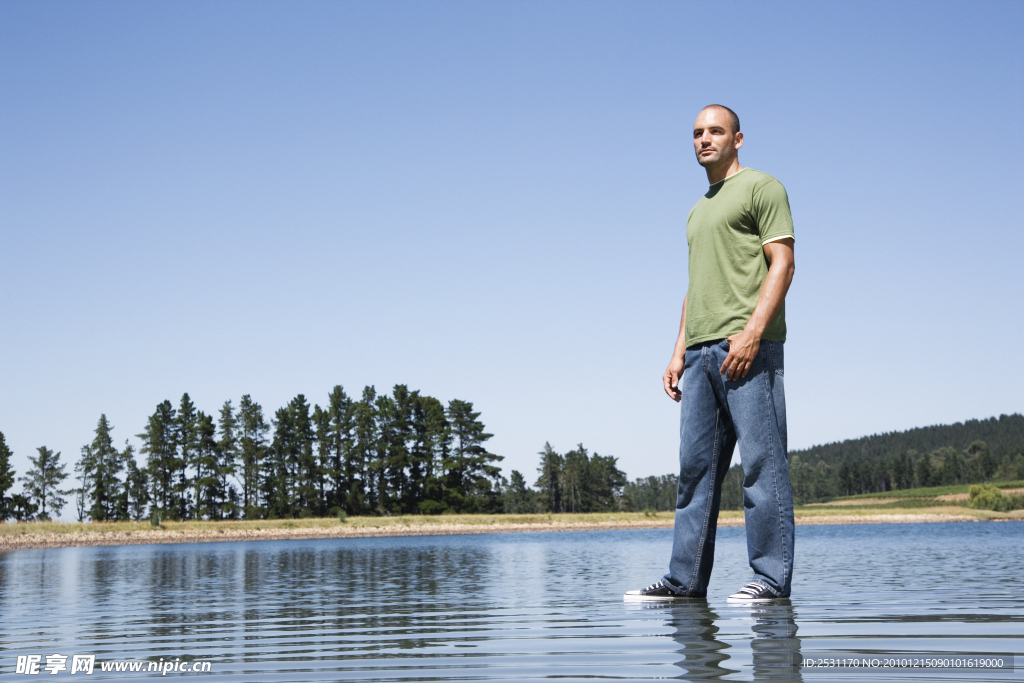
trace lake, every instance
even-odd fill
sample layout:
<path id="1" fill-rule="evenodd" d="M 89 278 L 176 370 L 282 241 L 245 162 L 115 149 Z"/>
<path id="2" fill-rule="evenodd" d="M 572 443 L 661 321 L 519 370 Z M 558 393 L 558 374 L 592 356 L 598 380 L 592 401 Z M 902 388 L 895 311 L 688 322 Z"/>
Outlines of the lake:
<path id="1" fill-rule="evenodd" d="M 796 567 L 791 601 L 759 606 L 730 606 L 725 599 L 749 578 L 743 528 L 720 528 L 709 598 L 667 606 L 623 603 L 622 592 L 650 584 L 666 572 L 671 530 L 605 531 L 221 543 L 24 550 L 0 552 L 0 680 L 31 680 L 16 671 L 34 665 L 45 680 L 80 680 L 85 668 L 72 675 L 73 655 L 95 655 L 93 674 L 84 680 L 153 680 L 153 676 L 188 676 L 205 681 L 371 681 L 721 678 L 727 680 L 1021 680 L 1024 676 L 1024 523 L 986 523 L 797 526 Z M 916 660 L 930 665 L 973 664 L 973 668 L 864 668 Z M 143 666 L 142 672 L 100 670 L 115 664 Z M 182 662 L 201 672 L 182 673 Z"/>

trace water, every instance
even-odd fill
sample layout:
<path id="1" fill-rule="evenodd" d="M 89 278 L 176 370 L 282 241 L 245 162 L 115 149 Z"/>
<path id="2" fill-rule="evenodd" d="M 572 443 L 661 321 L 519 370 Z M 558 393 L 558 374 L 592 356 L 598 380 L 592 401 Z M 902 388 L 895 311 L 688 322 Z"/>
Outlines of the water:
<path id="1" fill-rule="evenodd" d="M 167 673 L 213 681 L 649 679 L 710 677 L 731 680 L 1023 680 L 1024 676 L 1024 593 L 1020 578 L 1024 559 L 1021 523 L 950 523 L 797 527 L 797 569 L 790 604 L 750 607 L 728 605 L 725 598 L 749 578 L 743 528 L 720 528 L 715 571 L 708 599 L 670 607 L 623 604 L 622 593 L 654 581 L 665 572 L 672 532 L 657 530 L 290 541 L 24 550 L 0 553 L 0 680 L 34 680 L 15 673 L 17 655 L 50 655 L 95 654 L 97 661 L 210 661 L 209 673 Z M 864 669 L 847 666 L 828 670 L 795 665 L 804 659 L 918 657 L 947 653 L 1017 653 L 1017 670 Z M 158 673 L 101 672 L 98 665 L 88 680 L 152 680 Z M 41 672 L 44 680 L 79 680 L 82 674 Z"/>

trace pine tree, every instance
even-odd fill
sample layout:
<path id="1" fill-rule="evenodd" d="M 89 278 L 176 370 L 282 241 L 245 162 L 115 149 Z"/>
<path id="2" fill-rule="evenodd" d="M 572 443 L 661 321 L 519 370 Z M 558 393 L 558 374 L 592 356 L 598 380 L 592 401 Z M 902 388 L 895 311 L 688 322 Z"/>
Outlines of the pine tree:
<path id="1" fill-rule="evenodd" d="M 12 488 L 15 482 L 15 472 L 10 465 L 10 461 L 12 454 L 6 443 L 4 435 L 0 431 L 0 522 L 4 522 L 14 514 L 13 505 L 13 499 L 7 495 L 9 490 Z"/>
<path id="2" fill-rule="evenodd" d="M 88 498 L 86 491 L 83 487 L 78 487 L 68 491 L 69 493 L 74 495 L 76 514 L 76 521 L 83 524 L 88 514 L 87 504 Z"/>
<path id="3" fill-rule="evenodd" d="M 622 498 L 627 481 L 626 474 L 617 468 L 617 458 L 613 456 L 601 456 L 595 452 L 590 459 L 588 470 L 589 494 L 590 507 L 587 512 L 607 512 L 619 510 L 619 502 Z"/>
<path id="4" fill-rule="evenodd" d="M 321 460 L 321 466 L 332 482 L 332 494 L 329 500 L 330 506 L 346 510 L 350 514 L 356 512 L 348 507 L 350 496 L 355 488 L 362 486 L 359 468 L 355 467 L 352 458 L 352 452 L 354 440 L 354 405 L 341 385 L 336 385 L 328 396 L 328 408 L 322 412 L 321 422 L 318 422 Z M 361 498 L 361 493 L 355 497 Z"/>
<path id="5" fill-rule="evenodd" d="M 120 521 L 125 521 L 131 519 L 129 511 L 130 503 L 130 496 L 129 485 L 127 479 L 129 459 L 134 463 L 134 449 L 126 439 L 124 451 L 115 451 L 118 462 L 119 472 L 124 472 L 125 478 L 116 480 L 116 488 L 113 498 L 112 519 Z"/>
<path id="6" fill-rule="evenodd" d="M 376 394 L 374 386 L 368 386 L 363 389 L 361 400 L 355 404 L 355 439 L 352 455 L 351 466 L 359 471 L 363 485 L 357 496 L 350 493 L 349 509 L 360 515 L 366 512 L 377 511 L 379 499 L 377 473 L 381 464 L 376 460 L 377 442 L 377 425 L 375 407 Z"/>
<path id="7" fill-rule="evenodd" d="M 134 448 L 126 442 L 125 447 L 122 453 L 122 458 L 125 464 L 126 475 L 124 485 L 124 519 L 139 521 L 145 518 L 150 500 L 147 470 L 138 468 L 134 455 Z"/>
<path id="8" fill-rule="evenodd" d="M 88 505 L 87 515 L 94 521 L 107 521 L 118 518 L 117 498 L 121 488 L 120 474 L 123 468 L 121 453 L 114 447 L 111 434 L 112 428 L 104 413 L 98 420 L 93 441 L 81 449 L 81 457 L 74 469 L 79 472 L 86 504 Z"/>
<path id="9" fill-rule="evenodd" d="M 389 513 L 402 513 L 415 512 L 418 501 L 414 499 L 415 493 L 412 489 L 409 473 L 410 461 L 409 448 L 413 440 L 413 432 L 411 424 L 412 408 L 418 394 L 409 391 L 406 385 L 395 385 L 392 397 L 382 396 L 377 398 L 376 405 L 379 435 L 379 456 L 382 465 L 380 472 L 381 489 L 384 493 L 380 503 L 381 511 Z"/>
<path id="10" fill-rule="evenodd" d="M 678 475 L 664 475 L 639 478 L 633 482 L 629 482 L 625 487 L 624 496 L 629 509 L 633 511 L 667 511 L 674 510 L 677 502 L 678 484 Z M 727 507 L 727 486 L 730 480 L 727 474 L 722 492 L 722 509 L 737 509 L 742 508 L 742 496 L 739 483 L 734 485 L 737 495 L 734 508 Z"/>
<path id="11" fill-rule="evenodd" d="M 395 409 L 395 418 L 388 454 L 390 477 L 395 493 L 396 504 L 395 510 L 404 514 L 410 514 L 418 511 L 418 504 L 421 500 L 418 482 L 414 479 L 420 475 L 413 472 L 412 450 L 416 444 L 416 430 L 412 424 L 414 407 L 419 402 L 420 396 L 418 391 L 409 391 L 407 385 L 401 384 L 393 388 L 392 399 Z"/>
<path id="12" fill-rule="evenodd" d="M 873 485 L 876 492 L 884 492 L 891 489 L 890 478 L 890 464 L 888 459 L 882 458 L 876 460 L 872 469 L 871 484 Z"/>
<path id="13" fill-rule="evenodd" d="M 25 522 L 33 520 L 35 515 L 39 508 L 32 500 L 29 496 L 24 493 L 18 493 L 11 496 L 11 514 L 16 521 L 21 522 Z"/>
<path id="14" fill-rule="evenodd" d="M 174 510 L 176 519 L 187 519 L 198 516 L 197 511 L 198 501 L 193 500 L 194 476 L 198 445 L 197 421 L 198 415 L 195 407 L 188 394 L 184 393 L 181 397 L 174 425 L 178 450 L 177 462 L 179 467 L 175 474 L 174 491 L 176 505 Z"/>
<path id="15" fill-rule="evenodd" d="M 294 472 L 295 484 L 295 509 L 291 512 L 299 516 L 311 516 L 326 513 L 325 504 L 319 498 L 321 475 L 315 452 L 315 434 L 309 404 L 303 395 L 299 394 L 289 404 L 288 409 L 290 420 L 292 443 L 290 453 L 291 468 Z"/>
<path id="16" fill-rule="evenodd" d="M 812 477 L 813 475 L 812 468 L 803 464 L 799 455 L 794 454 L 789 457 L 788 469 L 789 470 L 793 493 L 793 499 L 796 504 L 802 504 L 811 500 L 811 491 L 813 484 Z M 723 503 L 722 509 L 731 509 L 724 507 L 724 501 L 726 493 L 723 487 L 722 497 Z"/>
<path id="17" fill-rule="evenodd" d="M 837 473 L 838 480 L 837 483 L 837 487 L 840 495 L 849 495 L 853 485 L 851 467 L 847 461 L 843 461 L 839 466 Z"/>
<path id="18" fill-rule="evenodd" d="M 259 495 L 263 488 L 261 484 L 267 447 L 266 436 L 269 428 L 264 418 L 261 406 L 252 400 L 249 394 L 241 397 L 238 416 L 239 432 L 239 446 L 242 474 L 242 503 L 245 519 L 260 518 L 266 513 L 261 506 L 266 502 Z"/>
<path id="19" fill-rule="evenodd" d="M 993 454 L 985 441 L 976 440 L 970 444 L 966 451 L 967 457 L 976 463 L 976 471 L 980 476 L 975 480 L 986 482 L 994 475 L 998 467 L 998 461 Z"/>
<path id="20" fill-rule="evenodd" d="M 176 475 L 181 468 L 177 450 L 176 417 L 175 411 L 171 403 L 166 400 L 157 406 L 156 411 L 148 419 L 146 431 L 137 436 L 144 442 L 141 452 L 148 455 L 147 466 L 155 510 L 161 518 L 173 516 L 173 511 L 178 507 L 175 492 Z"/>
<path id="21" fill-rule="evenodd" d="M 499 503 L 494 485 L 500 480 L 500 468 L 493 464 L 504 458 L 487 451 L 483 444 L 494 435 L 485 432 L 484 424 L 479 421 L 480 412 L 473 412 L 473 403 L 454 399 L 449 402 L 447 414 L 452 436 L 452 447 L 446 465 L 446 505 L 459 512 L 473 512 L 493 509 Z"/>
<path id="22" fill-rule="evenodd" d="M 231 401 L 227 400 L 223 405 L 220 411 L 218 425 L 220 436 L 216 446 L 217 459 L 216 466 L 216 475 L 219 481 L 218 485 L 221 496 L 218 518 L 229 518 L 234 519 L 238 517 L 238 497 L 237 490 L 231 480 L 236 474 L 239 455 L 239 444 L 236 435 L 238 423 L 235 417 Z"/>
<path id="23" fill-rule="evenodd" d="M 194 444 L 192 458 L 194 466 L 193 489 L 193 498 L 194 502 L 193 515 L 195 519 L 215 519 L 219 517 L 219 507 L 223 495 L 220 489 L 220 478 L 218 474 L 218 466 L 216 430 L 212 417 L 201 411 L 197 411 L 193 428 L 194 436 Z"/>
<path id="24" fill-rule="evenodd" d="M 933 485 L 933 469 L 931 463 L 931 458 L 929 454 L 922 454 L 918 459 L 915 467 L 916 483 L 916 487 L 928 487 Z M 844 495 L 851 495 L 847 486 L 843 491 Z"/>
<path id="25" fill-rule="evenodd" d="M 331 445 L 329 435 L 329 419 L 328 412 L 316 404 L 313 409 L 311 420 L 313 426 L 316 449 L 317 465 L 320 475 L 316 483 L 317 489 L 317 496 L 327 510 L 332 507 L 335 496 L 333 489 L 337 479 L 337 475 L 333 467 L 331 455 Z M 336 508 L 333 514 L 338 513 Z"/>
<path id="26" fill-rule="evenodd" d="M 282 518 L 295 516 L 296 486 L 298 462 L 298 445 L 292 421 L 292 411 L 286 406 L 275 411 L 274 424 L 274 433 L 269 452 L 266 475 L 263 480 L 264 490 L 263 494 L 266 501 L 268 515 L 272 518 Z"/>
<path id="27" fill-rule="evenodd" d="M 38 448 L 38 457 L 28 456 L 32 466 L 21 480 L 25 483 L 25 490 L 28 495 L 39 507 L 39 519 L 50 520 L 47 510 L 47 505 L 58 517 L 66 502 L 65 496 L 70 492 L 57 487 L 69 476 L 64 470 L 65 466 L 60 460 L 61 455 L 43 446 Z"/>
<path id="28" fill-rule="evenodd" d="M 895 486 L 898 489 L 907 489 L 913 487 L 913 465 L 910 457 L 907 452 L 902 452 L 897 455 L 893 466 Z"/>
<path id="29" fill-rule="evenodd" d="M 534 507 L 533 492 L 527 486 L 524 476 L 518 470 L 512 470 L 510 477 L 510 483 L 504 495 L 504 512 L 512 514 L 518 514 L 534 512 Z"/>
<path id="30" fill-rule="evenodd" d="M 389 455 L 395 438 L 392 432 L 395 420 L 396 409 L 391 398 L 383 394 L 376 397 L 373 406 L 373 412 L 375 419 L 375 437 L 371 466 L 373 486 L 376 496 L 375 512 L 382 515 L 391 513 L 393 492 L 390 480 L 390 462 Z"/>
<path id="31" fill-rule="evenodd" d="M 555 451 L 547 441 L 539 454 L 542 458 L 538 470 L 540 475 L 535 485 L 540 493 L 544 511 L 556 513 L 565 511 L 563 499 L 561 475 L 564 465 L 563 457 Z"/>
<path id="32" fill-rule="evenodd" d="M 418 513 L 421 509 L 420 505 L 426 500 L 426 493 L 427 473 L 431 466 L 431 454 L 424 438 L 425 430 L 424 397 L 420 396 L 419 392 L 413 392 L 411 398 L 408 417 L 409 431 L 406 457 L 408 477 L 408 488 L 405 500 L 403 504 L 404 510 L 409 513 Z"/>
<path id="33" fill-rule="evenodd" d="M 411 464 L 420 483 L 417 498 L 418 511 L 424 514 L 437 514 L 445 510 L 445 464 L 449 458 L 452 441 L 451 431 L 444 406 L 438 399 L 428 396 L 419 396 L 414 403 L 412 425 L 415 436 L 410 455 Z"/>
<path id="34" fill-rule="evenodd" d="M 564 464 L 561 478 L 563 501 L 567 512 L 575 513 L 589 511 L 590 505 L 589 461 L 586 449 L 580 444 L 577 448 L 564 454 Z"/>

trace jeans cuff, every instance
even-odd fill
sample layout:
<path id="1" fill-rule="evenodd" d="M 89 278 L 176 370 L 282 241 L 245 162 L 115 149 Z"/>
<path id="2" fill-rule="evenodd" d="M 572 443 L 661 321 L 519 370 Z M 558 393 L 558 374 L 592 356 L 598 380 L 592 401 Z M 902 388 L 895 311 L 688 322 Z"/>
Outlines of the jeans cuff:
<path id="1" fill-rule="evenodd" d="M 667 575 L 664 579 L 664 583 L 677 595 L 681 597 L 700 598 L 706 598 L 706 593 L 702 594 L 688 591 L 680 585 L 673 582 Z"/>

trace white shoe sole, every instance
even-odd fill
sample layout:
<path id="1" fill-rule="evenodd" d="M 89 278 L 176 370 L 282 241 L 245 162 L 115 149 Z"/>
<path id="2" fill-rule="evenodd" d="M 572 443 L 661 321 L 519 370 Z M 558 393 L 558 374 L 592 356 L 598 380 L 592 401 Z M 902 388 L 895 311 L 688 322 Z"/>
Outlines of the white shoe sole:
<path id="1" fill-rule="evenodd" d="M 688 599 L 686 596 L 656 596 L 642 595 L 637 591 L 630 591 L 624 594 L 623 599 L 626 602 L 669 602 Z"/>

